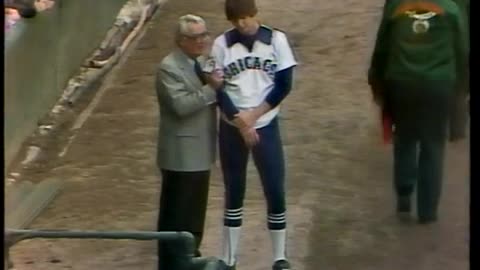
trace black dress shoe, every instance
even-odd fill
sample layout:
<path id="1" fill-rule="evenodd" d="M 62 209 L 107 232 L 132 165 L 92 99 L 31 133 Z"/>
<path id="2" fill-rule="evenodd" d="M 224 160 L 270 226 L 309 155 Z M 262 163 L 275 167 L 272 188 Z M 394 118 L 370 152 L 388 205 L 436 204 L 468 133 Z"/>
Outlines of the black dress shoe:
<path id="1" fill-rule="evenodd" d="M 276 260 L 272 267 L 272 270 L 290 270 L 291 268 L 290 263 L 286 260 L 278 260 L 277 262 Z"/>
<path id="2" fill-rule="evenodd" d="M 236 270 L 236 266 L 237 265 L 229 266 L 222 260 L 220 260 L 219 266 L 218 270 Z"/>

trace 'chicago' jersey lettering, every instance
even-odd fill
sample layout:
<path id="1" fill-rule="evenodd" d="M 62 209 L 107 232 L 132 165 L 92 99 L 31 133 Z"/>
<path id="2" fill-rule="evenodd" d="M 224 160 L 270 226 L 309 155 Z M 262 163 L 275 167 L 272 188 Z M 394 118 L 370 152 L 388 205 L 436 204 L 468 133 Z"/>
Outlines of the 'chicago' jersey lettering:
<path id="1" fill-rule="evenodd" d="M 272 29 L 266 26 L 262 25 L 259 29 L 252 43 L 248 45 L 242 38 L 238 31 L 234 29 L 227 31 L 215 39 L 210 57 L 212 61 L 203 71 L 209 72 L 213 69 L 222 71 L 226 82 L 225 91 L 229 96 L 235 106 L 241 110 L 253 108 L 261 104 L 272 90 L 274 86 L 274 78 L 276 72 L 295 66 L 297 64 L 285 34 L 280 31 Z M 279 112 L 279 108 L 274 108 L 258 120 L 255 126 L 257 128 L 267 125 Z"/>
<path id="2" fill-rule="evenodd" d="M 238 75 L 242 72 L 246 70 L 257 70 L 265 72 L 269 77 L 273 78 L 276 71 L 276 64 L 273 64 L 273 59 L 262 59 L 258 57 L 247 56 L 234 62 L 232 62 L 226 65 L 223 70 L 224 74 L 226 80 L 230 80 L 233 77 Z"/>

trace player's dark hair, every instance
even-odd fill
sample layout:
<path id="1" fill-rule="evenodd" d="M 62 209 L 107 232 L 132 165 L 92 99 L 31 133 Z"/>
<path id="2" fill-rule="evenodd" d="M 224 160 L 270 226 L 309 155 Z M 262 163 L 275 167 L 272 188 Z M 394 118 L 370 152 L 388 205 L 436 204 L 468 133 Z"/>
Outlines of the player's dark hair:
<path id="1" fill-rule="evenodd" d="M 227 19 L 227 20 L 231 21 L 239 19 L 244 17 L 248 17 L 248 16 L 252 17 L 256 15 L 258 11 L 256 5 L 255 0 L 226 0 L 225 5 L 225 12 Z"/>

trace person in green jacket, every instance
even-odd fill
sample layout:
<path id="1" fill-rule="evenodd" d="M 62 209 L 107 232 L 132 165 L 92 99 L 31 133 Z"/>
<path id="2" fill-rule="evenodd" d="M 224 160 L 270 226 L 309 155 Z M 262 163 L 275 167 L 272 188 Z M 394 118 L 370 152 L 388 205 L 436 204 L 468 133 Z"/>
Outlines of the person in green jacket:
<path id="1" fill-rule="evenodd" d="M 467 26 L 457 5 L 451 0 L 390 0 L 385 4 L 368 75 L 368 81 L 373 93 L 374 99 L 391 117 L 394 128 L 393 140 L 394 172 L 394 185 L 397 197 L 397 212 L 403 216 L 411 212 L 411 197 L 416 187 L 417 190 L 417 211 L 419 223 L 424 224 L 436 221 L 442 185 L 444 153 L 448 132 L 450 101 L 456 89 L 465 81 L 467 72 L 468 46 Z"/>
<path id="2" fill-rule="evenodd" d="M 467 99 L 469 95 L 470 91 L 469 87 L 469 80 L 467 79 L 464 84 L 460 85 L 459 89 L 456 89 L 454 97 L 451 101 L 451 106 L 449 128 L 449 140 L 453 142 L 466 138 L 467 129 L 468 121 L 468 106 Z M 469 12 L 470 8 L 470 0 L 453 0 L 457 5 L 468 28 L 469 25 L 469 20 L 470 16 Z M 470 38 L 470 34 L 468 30 L 468 41 Z"/>

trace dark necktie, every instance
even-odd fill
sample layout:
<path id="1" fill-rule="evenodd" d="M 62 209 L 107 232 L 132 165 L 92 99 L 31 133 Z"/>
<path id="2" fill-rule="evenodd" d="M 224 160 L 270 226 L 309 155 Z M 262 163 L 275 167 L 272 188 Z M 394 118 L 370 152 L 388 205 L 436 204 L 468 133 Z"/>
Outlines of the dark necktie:
<path id="1" fill-rule="evenodd" d="M 206 84 L 206 80 L 203 73 L 202 69 L 199 63 L 195 58 L 194 61 L 194 69 L 196 74 L 204 86 Z"/>

